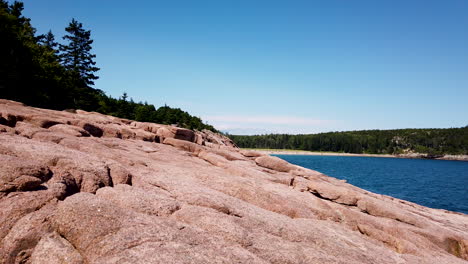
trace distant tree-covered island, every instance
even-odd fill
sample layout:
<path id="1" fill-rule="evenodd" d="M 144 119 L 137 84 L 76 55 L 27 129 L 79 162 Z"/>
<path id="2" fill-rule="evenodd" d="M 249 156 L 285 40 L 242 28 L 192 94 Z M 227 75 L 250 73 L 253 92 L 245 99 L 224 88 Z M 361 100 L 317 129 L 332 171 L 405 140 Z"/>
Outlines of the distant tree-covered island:
<path id="1" fill-rule="evenodd" d="M 239 147 L 245 148 L 280 149 L 337 152 L 363 154 L 391 154 L 422 153 L 434 156 L 449 154 L 452 155 L 468 155 L 468 126 L 458 128 L 434 129 L 407 129 L 385 130 L 371 130 L 340 132 L 334 132 L 314 134 L 303 134 L 299 135 L 277 134 L 245 136 L 241 135 L 228 135 Z"/>
<path id="2" fill-rule="evenodd" d="M 100 70 L 96 65 L 95 59 L 96 55 L 92 53 L 92 46 L 91 31 L 84 29 L 82 24 L 73 18 L 65 30 L 67 34 L 63 38 L 63 43 L 57 42 L 52 32 L 38 35 L 29 18 L 24 17 L 22 13 L 24 6 L 22 2 L 15 2 L 11 4 L 4 0 L 0 0 L 0 98 L 19 101 L 31 106 L 58 110 L 71 109 L 82 109 L 139 121 L 167 124 L 176 124 L 182 127 L 200 130 L 205 129 L 216 131 L 214 127 L 205 123 L 199 118 L 191 115 L 181 109 L 164 106 L 157 108 L 153 105 L 141 102 L 134 102 L 125 92 L 120 98 L 114 98 L 105 94 L 102 90 L 93 88 L 94 82 L 100 77 L 95 74 Z"/>

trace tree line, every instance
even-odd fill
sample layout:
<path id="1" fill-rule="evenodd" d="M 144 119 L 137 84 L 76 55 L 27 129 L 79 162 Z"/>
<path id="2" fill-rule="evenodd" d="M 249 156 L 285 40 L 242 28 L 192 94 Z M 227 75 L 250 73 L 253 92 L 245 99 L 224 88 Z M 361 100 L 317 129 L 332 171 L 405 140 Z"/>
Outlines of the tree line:
<path id="1" fill-rule="evenodd" d="M 295 150 L 342 152 L 346 153 L 389 154 L 401 154 L 407 152 L 425 153 L 431 155 L 456 154 L 461 154 L 468 155 L 468 126 L 458 128 L 436 129 L 407 129 L 385 130 L 372 130 L 324 133 L 295 135 L 283 134 L 256 135 L 250 136 L 228 135 L 240 148 L 290 149 Z"/>
<path id="2" fill-rule="evenodd" d="M 125 92 L 120 98 L 114 98 L 105 94 L 102 90 L 93 88 L 94 82 L 100 77 L 95 74 L 100 70 L 96 65 L 95 59 L 96 55 L 92 53 L 92 46 L 91 31 L 84 29 L 82 24 L 73 18 L 65 29 L 66 34 L 63 38 L 63 43 L 56 42 L 54 34 L 50 31 L 46 34 L 36 34 L 36 30 L 31 24 L 31 20 L 22 15 L 24 4 L 16 1 L 11 4 L 4 0 L 0 0 L 0 98 L 19 101 L 31 106 L 58 110 L 71 109 L 80 109 L 97 112 L 140 121 L 168 124 L 176 124 L 182 127 L 201 130 L 205 129 L 216 131 L 214 127 L 203 122 L 200 118 L 192 116 L 181 109 L 164 106 L 157 108 L 151 104 L 140 102 L 134 102 Z"/>

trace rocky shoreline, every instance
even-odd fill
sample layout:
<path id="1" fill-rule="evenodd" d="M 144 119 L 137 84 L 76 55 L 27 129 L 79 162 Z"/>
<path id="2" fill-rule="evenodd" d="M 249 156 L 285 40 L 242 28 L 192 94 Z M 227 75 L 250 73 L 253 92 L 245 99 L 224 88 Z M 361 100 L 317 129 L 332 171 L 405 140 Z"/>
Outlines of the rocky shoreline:
<path id="1" fill-rule="evenodd" d="M 452 155 L 434 156 L 430 156 L 426 154 L 415 153 L 407 154 L 394 155 L 388 154 L 366 154 L 344 153 L 322 152 L 307 151 L 293 150 L 279 150 L 257 149 L 248 149 L 253 150 L 265 154 L 272 155 L 270 154 L 279 155 L 302 155 L 325 156 L 343 156 L 366 157 L 393 158 L 425 159 L 444 160 L 463 161 L 468 161 L 468 155 Z"/>
<path id="2" fill-rule="evenodd" d="M 171 126 L 133 121 L 86 111 L 55 111 L 24 106 L 20 103 L 0 99 L 0 264 L 21 263 L 33 264 L 40 263 L 102 264 L 127 263 L 259 263 L 360 263 L 465 263 L 468 259 L 468 214 L 429 208 L 406 201 L 364 190 L 327 175 L 291 164 L 281 159 L 255 151 L 238 149 L 230 139 L 210 131 L 194 131 Z"/>

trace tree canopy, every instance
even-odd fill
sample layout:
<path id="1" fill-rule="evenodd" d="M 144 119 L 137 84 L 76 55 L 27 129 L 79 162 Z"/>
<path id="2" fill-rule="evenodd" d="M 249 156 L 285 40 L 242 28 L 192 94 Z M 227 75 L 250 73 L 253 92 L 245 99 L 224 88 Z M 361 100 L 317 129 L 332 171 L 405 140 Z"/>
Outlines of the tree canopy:
<path id="1" fill-rule="evenodd" d="M 454 154 L 468 154 L 468 126 L 460 128 L 434 129 L 407 129 L 385 130 L 371 130 L 340 132 L 336 132 L 302 135 L 275 134 L 247 136 L 228 135 L 239 147 L 248 148 L 285 149 L 317 151 L 323 151 L 353 153 L 384 154 L 400 154 L 406 152 L 426 153 L 431 155 Z"/>
<path id="2" fill-rule="evenodd" d="M 63 37 L 64 43 L 58 43 L 54 35 L 51 31 L 41 35 L 36 35 L 36 30 L 31 24 L 30 19 L 23 16 L 23 3 L 15 1 L 11 4 L 4 0 L 0 0 L 0 98 L 19 101 L 32 106 L 58 110 L 71 109 L 81 109 L 141 121 L 169 124 L 176 124 L 182 127 L 194 129 L 208 129 L 216 132 L 215 127 L 205 124 L 200 118 L 195 117 L 180 109 L 164 106 L 157 109 L 154 105 L 140 102 L 136 103 L 125 94 L 117 99 L 107 95 L 102 91 L 91 86 L 100 77 L 95 74 L 100 70 L 96 65 L 96 56 L 92 51 L 91 31 L 84 28 L 82 24 L 73 18 L 65 30 L 67 34 Z"/>
<path id="3" fill-rule="evenodd" d="M 65 67 L 79 85 L 84 86 L 94 85 L 94 80 L 97 80 L 99 77 L 93 74 L 99 70 L 94 59 L 96 55 L 91 53 L 92 45 L 93 41 L 90 37 L 92 31 L 83 29 L 83 25 L 74 19 L 73 18 L 68 27 L 64 30 L 69 33 L 62 38 L 69 43 L 58 45 L 61 52 L 60 57 L 62 65 Z"/>

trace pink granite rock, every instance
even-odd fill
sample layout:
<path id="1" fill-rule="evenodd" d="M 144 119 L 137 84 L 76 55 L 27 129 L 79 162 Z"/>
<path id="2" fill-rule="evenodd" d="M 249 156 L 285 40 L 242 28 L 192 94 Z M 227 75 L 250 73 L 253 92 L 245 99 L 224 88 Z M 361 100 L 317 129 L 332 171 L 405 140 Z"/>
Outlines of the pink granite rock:
<path id="1" fill-rule="evenodd" d="M 78 110 L 74 112 L 56 111 L 28 107 L 16 102 L 0 99 L 0 264 L 21 263 L 289 263 L 465 263 L 468 259 L 468 215 L 428 208 L 413 203 L 366 191 L 326 175 L 291 164 L 281 159 L 238 149 L 230 139 L 210 131 L 192 131 L 171 126 L 139 122 Z"/>
<path id="2" fill-rule="evenodd" d="M 62 124 L 58 124 L 50 127 L 49 128 L 50 131 L 59 132 L 65 134 L 71 135 L 72 136 L 79 137 L 83 136 L 85 137 L 90 136 L 88 132 L 83 129 L 82 128 L 70 125 Z"/>
<path id="3" fill-rule="evenodd" d="M 259 152 L 251 150 L 241 150 L 240 153 L 246 157 L 258 157 L 263 156 L 263 154 Z"/>
<path id="4" fill-rule="evenodd" d="M 4 155 L 0 154 L 0 162 L 1 166 L 0 175 L 0 192 L 4 192 L 25 191 L 32 190 L 40 186 L 44 182 L 50 179 L 52 174 L 48 167 L 34 161 L 19 158 L 15 156 Z"/>
<path id="5" fill-rule="evenodd" d="M 79 252 L 65 239 L 56 233 L 54 232 L 49 233 L 49 234 L 42 236 L 40 240 L 35 247 L 29 259 L 30 263 L 55 263 L 80 264 L 84 264 L 85 262 L 83 258 Z"/>
<path id="6" fill-rule="evenodd" d="M 197 155 L 203 150 L 202 146 L 198 145 L 195 143 L 190 142 L 177 139 L 173 138 L 165 138 L 163 142 L 165 144 L 173 146 L 179 149 L 194 153 L 196 155 Z"/>
<path id="7" fill-rule="evenodd" d="M 259 166 L 281 172 L 288 172 L 296 168 L 295 167 L 295 166 L 277 157 L 269 156 L 260 156 L 255 159 L 255 161 Z"/>

